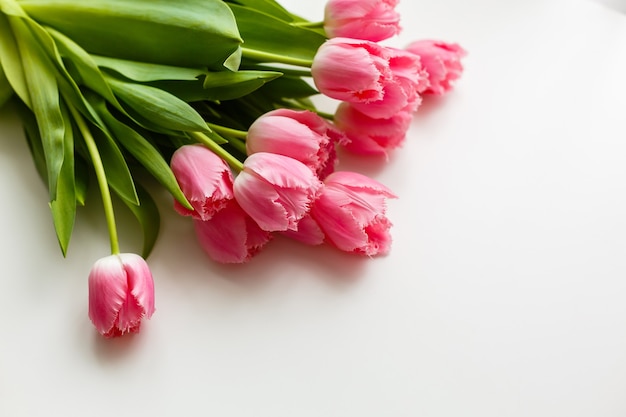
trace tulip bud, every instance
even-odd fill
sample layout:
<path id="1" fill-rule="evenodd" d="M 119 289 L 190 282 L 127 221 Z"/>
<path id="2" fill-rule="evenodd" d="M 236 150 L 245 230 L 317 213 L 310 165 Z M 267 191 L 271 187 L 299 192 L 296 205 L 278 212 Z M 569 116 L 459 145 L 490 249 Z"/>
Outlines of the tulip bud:
<path id="1" fill-rule="evenodd" d="M 250 155 L 245 161 L 243 169 L 237 176 L 234 183 L 234 195 L 241 207 L 262 229 L 270 232 L 274 231 L 297 230 L 297 222 L 307 214 L 322 184 L 315 174 L 304 164 L 292 158 L 272 153 L 261 152 Z"/>
<path id="2" fill-rule="evenodd" d="M 343 135 L 334 128 L 330 123 L 311 111 L 299 111 L 283 108 L 267 112 L 259 118 L 249 127 L 246 143 L 248 155 L 259 152 L 268 152 L 291 157 L 305 164 L 322 179 L 335 170 L 336 158 L 335 144 L 344 140 Z"/>
<path id="3" fill-rule="evenodd" d="M 261 229 L 240 207 L 234 199 L 209 220 L 205 221 L 194 219 L 194 225 L 199 243 L 207 255 L 215 261 L 222 263 L 244 263 L 248 261 L 266 245 L 273 238 L 270 233 Z"/>
<path id="4" fill-rule="evenodd" d="M 141 322 L 143 318 L 150 318 L 154 312 L 154 287 L 152 275 L 146 261 L 138 255 L 129 253 L 115 254 L 99 259 L 93 266 L 88 278 L 89 292 L 89 317 L 99 333 L 108 338 L 121 336 L 127 333 L 134 333 L 139 332 Z"/>
<path id="5" fill-rule="evenodd" d="M 343 102 L 338 107 L 335 114 L 335 122 L 338 128 L 343 130 L 347 139 L 344 144 L 345 149 L 355 154 L 370 155 L 382 155 L 387 156 L 389 151 L 399 147 L 403 144 L 408 130 L 413 117 L 413 112 L 409 110 L 400 111 L 389 118 L 381 119 L 374 119 L 360 112 L 351 103 Z"/>
<path id="6" fill-rule="evenodd" d="M 194 211 L 189 210 L 175 200 L 174 204 L 177 212 L 183 215 L 191 216 L 201 220 L 208 220 L 218 211 L 233 199 L 232 185 L 233 181 L 233 175 L 228 165 L 218 156 L 203 145 L 184 145 L 175 151 L 171 159 L 171 168 L 183 193 L 194 209 Z"/>
<path id="7" fill-rule="evenodd" d="M 400 15 L 395 9 L 399 0 L 329 0 L 326 4 L 325 9 L 324 28 L 329 38 L 340 37 L 362 39 L 377 42 L 390 38 L 400 32 Z"/>
<path id="8" fill-rule="evenodd" d="M 420 56 L 422 65 L 428 73 L 430 86 L 423 92 L 437 95 L 441 95 L 452 89 L 454 81 L 461 77 L 463 70 L 461 60 L 467 53 L 462 47 L 457 44 L 431 40 L 414 41 L 405 48 L 410 52 Z"/>
<path id="9" fill-rule="evenodd" d="M 395 196 L 388 188 L 373 179 L 357 173 L 352 172 L 338 171 L 328 176 L 324 182 L 324 186 L 311 211 L 312 216 L 323 231 L 329 243 L 341 250 L 369 256 L 385 254 L 389 249 L 392 241 L 389 232 L 391 223 L 386 216 L 386 200 Z"/>

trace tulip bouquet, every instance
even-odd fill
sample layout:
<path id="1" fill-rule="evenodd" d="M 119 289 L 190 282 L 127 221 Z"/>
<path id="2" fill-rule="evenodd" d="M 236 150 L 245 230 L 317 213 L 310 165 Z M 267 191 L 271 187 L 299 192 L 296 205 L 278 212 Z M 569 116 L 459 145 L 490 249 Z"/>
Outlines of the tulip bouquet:
<path id="1" fill-rule="evenodd" d="M 154 286 L 146 260 L 158 237 L 160 211 L 141 180 L 148 174 L 171 194 L 175 211 L 192 219 L 199 244 L 215 262 L 246 263 L 277 234 L 311 245 L 329 244 L 342 251 L 369 256 L 388 253 L 391 241 L 385 203 L 396 195 L 382 183 L 359 173 L 338 170 L 338 150 L 365 155 L 386 155 L 401 145 L 424 94 L 445 94 L 461 74 L 464 50 L 456 44 L 430 40 L 414 41 L 401 50 L 382 44 L 401 30 L 396 0 L 327 0 L 323 22 L 310 22 L 292 13 L 273 0 L 187 0 L 175 2 L 147 0 L 0 0 L 0 104 L 16 109 L 22 121 L 35 166 L 48 187 L 52 218 L 63 256 L 67 252 L 78 206 L 85 204 L 90 180 L 95 179 L 101 195 L 112 253 L 96 262 L 89 276 L 89 316 L 98 331 L 107 338 L 139 331 L 141 321 L 154 313 Z M 112 199 L 120 199 L 136 217 L 143 232 L 144 246 L 142 255 L 120 252 Z M 316 94 L 337 101 L 334 114 L 323 113 L 315 105 Z"/>

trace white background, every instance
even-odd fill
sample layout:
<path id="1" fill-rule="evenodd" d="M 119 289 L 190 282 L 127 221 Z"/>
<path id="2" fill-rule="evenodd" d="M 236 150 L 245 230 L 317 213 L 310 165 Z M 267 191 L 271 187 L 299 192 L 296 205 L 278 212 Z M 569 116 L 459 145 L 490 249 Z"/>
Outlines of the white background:
<path id="1" fill-rule="evenodd" d="M 247 266 L 219 266 L 209 260 L 197 246 L 189 219 L 174 215 L 168 195 L 158 195 L 163 214 L 161 239 L 149 261 L 156 281 L 157 311 L 138 336 L 107 341 L 98 336 L 87 318 L 87 276 L 94 260 L 109 253 L 106 232 L 95 190 L 89 207 L 81 210 L 67 259 L 60 256 L 43 187 L 36 174 L 15 115 L 0 113 L 0 257 L 2 268 L 0 291 L 0 417 L 75 416 L 368 417 L 624 417 L 626 411 L 626 16 L 586 0 L 451 0 L 429 1 L 405 0 L 400 3 L 404 32 L 388 43 L 399 47 L 419 37 L 457 41 L 469 51 L 465 73 L 454 92 L 443 99 L 427 100 L 416 117 L 404 147 L 387 161 L 344 159 L 341 168 L 359 170 L 385 183 L 400 196 L 390 204 L 394 243 L 389 256 L 366 260 L 325 247 L 311 248 L 278 238 Z M 313 20 L 322 19 L 323 1 L 282 0 L 282 5 Z M 119 213 L 124 251 L 138 251 L 141 244 L 132 219 Z"/>

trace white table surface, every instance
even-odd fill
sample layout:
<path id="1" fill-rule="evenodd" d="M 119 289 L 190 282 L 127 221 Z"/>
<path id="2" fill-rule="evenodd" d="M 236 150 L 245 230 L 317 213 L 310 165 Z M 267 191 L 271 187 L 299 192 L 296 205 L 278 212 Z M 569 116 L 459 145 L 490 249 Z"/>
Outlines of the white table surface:
<path id="1" fill-rule="evenodd" d="M 162 235 L 149 262 L 155 278 L 157 311 L 138 336 L 107 341 L 96 335 L 87 317 L 87 275 L 94 261 L 109 252 L 102 214 L 96 200 L 81 210 L 67 259 L 60 256 L 47 205 L 47 194 L 34 169 L 16 116 L 0 113 L 0 259 L 2 263 L 0 293 L 0 417 L 77 416 L 364 417 L 622 417 L 626 415 L 626 15 L 585 0 L 405 0 L 400 3 L 404 32 L 388 43 L 399 46 L 424 37 L 460 42 L 468 51 L 465 74 L 454 92 L 441 100 L 428 100 L 417 114 L 404 147 L 386 163 L 345 158 L 340 168 L 360 170 L 391 187 L 401 197 L 390 204 L 394 245 L 388 257 L 364 259 L 326 248 L 311 248 L 278 238 L 247 266 L 221 266 L 210 261 L 197 246 L 189 219 L 174 215 L 169 197 L 162 195 Z M 321 19 L 323 1 L 282 0 L 281 4 L 311 19 Z M 124 251 L 140 250 L 132 219 L 120 215 Z"/>

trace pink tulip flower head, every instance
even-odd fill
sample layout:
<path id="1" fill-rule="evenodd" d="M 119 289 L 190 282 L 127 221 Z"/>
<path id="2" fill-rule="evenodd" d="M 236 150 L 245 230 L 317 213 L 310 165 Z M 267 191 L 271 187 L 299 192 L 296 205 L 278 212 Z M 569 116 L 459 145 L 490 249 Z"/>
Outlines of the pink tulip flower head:
<path id="1" fill-rule="evenodd" d="M 387 157 L 390 151 L 401 146 L 404 142 L 407 131 L 413 118 L 413 112 L 409 109 L 397 113 L 389 118 L 379 119 L 372 118 L 362 113 L 349 103 L 343 102 L 338 106 L 334 117 L 335 123 L 345 134 L 347 138 L 343 145 L 345 149 L 354 154 L 369 155 L 379 155 Z"/>
<path id="2" fill-rule="evenodd" d="M 322 44 L 315 55 L 311 69 L 313 80 L 319 91 L 329 97 L 342 101 L 367 103 L 383 99 L 385 85 L 392 81 L 392 74 L 389 65 L 389 52 L 384 46 L 369 41 L 338 37 L 329 40 Z"/>
<path id="3" fill-rule="evenodd" d="M 329 174 L 334 171 L 336 163 L 336 143 L 344 140 L 342 134 L 327 121 L 311 111 L 299 111 L 282 108 L 267 113 L 257 119 L 249 128 L 246 141 L 248 155 L 259 152 L 266 152 L 284 155 L 298 160 L 306 165 L 322 180 Z"/>
<path id="4" fill-rule="evenodd" d="M 422 64 L 429 76 L 429 87 L 423 92 L 436 95 L 442 95 L 452 89 L 454 81 L 461 77 L 463 70 L 461 59 L 468 53 L 458 44 L 432 40 L 420 40 L 413 42 L 406 47 L 408 51 L 420 56 Z"/>
<path id="5" fill-rule="evenodd" d="M 214 215 L 211 219 L 206 221 L 194 219 L 194 225 L 199 243 L 208 256 L 215 261 L 222 263 L 244 263 L 248 261 L 264 247 L 273 238 L 270 233 L 261 229 L 241 208 L 235 200 L 231 200 L 225 207 Z"/>
<path id="6" fill-rule="evenodd" d="M 324 28 L 329 38 L 340 37 L 361 39 L 378 42 L 392 37 L 400 32 L 400 15 L 395 9 L 399 0 L 329 0 L 326 4 L 325 9 Z"/>
<path id="7" fill-rule="evenodd" d="M 314 83 L 321 93 L 335 99 L 352 103 L 358 110 L 372 118 L 389 118 L 398 112 L 407 108 L 417 108 L 421 101 L 419 93 L 426 82 L 426 75 L 422 67 L 419 56 L 396 48 L 385 47 L 374 42 L 344 38 L 334 38 L 327 41 L 318 49 L 311 68 Z"/>
<path id="8" fill-rule="evenodd" d="M 155 310 L 154 303 L 154 285 L 152 275 L 146 261 L 138 255 L 129 253 L 111 255 L 100 259 L 94 264 L 88 278 L 89 296 L 89 317 L 99 333 L 108 338 L 120 336 L 129 333 L 135 333 L 139 331 L 142 319 L 151 317 Z"/>
<path id="9" fill-rule="evenodd" d="M 297 230 L 298 221 L 308 213 L 311 204 L 315 199 L 322 184 L 310 168 L 295 159 L 282 155 L 264 152 L 259 152 L 248 156 L 243 165 L 243 169 L 236 177 L 234 183 L 234 196 L 241 207 L 263 230 L 271 231 Z"/>
<path id="10" fill-rule="evenodd" d="M 311 213 L 324 232 L 328 242 L 343 251 L 371 256 L 385 254 L 389 251 L 391 243 L 390 231 L 391 223 L 386 216 L 386 200 L 395 196 L 388 188 L 373 179 L 357 173 L 338 171 L 326 178 L 323 189 L 313 206 Z"/>
<path id="11" fill-rule="evenodd" d="M 228 165 L 219 157 L 203 145 L 184 145 L 175 151 L 171 159 L 171 168 L 183 193 L 194 209 L 193 211 L 186 208 L 175 200 L 174 205 L 177 212 L 181 214 L 203 220 L 208 220 L 234 198 L 232 189 L 233 175 Z"/>
<path id="12" fill-rule="evenodd" d="M 372 118 L 390 118 L 394 116 L 399 112 L 415 112 L 422 102 L 421 94 L 429 85 L 428 74 L 423 67 L 419 56 L 407 51 L 395 48 L 388 47 L 386 49 L 388 53 L 388 63 L 392 76 L 391 81 L 387 82 L 384 87 L 384 94 L 382 99 L 369 102 L 354 102 L 353 104 L 356 109 Z"/>
<path id="13" fill-rule="evenodd" d="M 325 240 L 325 235 L 321 228 L 310 213 L 306 215 L 299 221 L 297 230 L 289 230 L 281 232 L 282 235 L 305 244 L 314 246 L 323 244 Z"/>

